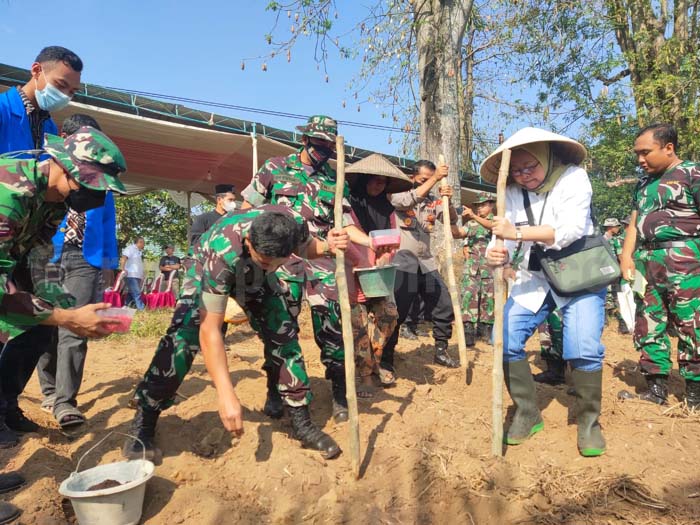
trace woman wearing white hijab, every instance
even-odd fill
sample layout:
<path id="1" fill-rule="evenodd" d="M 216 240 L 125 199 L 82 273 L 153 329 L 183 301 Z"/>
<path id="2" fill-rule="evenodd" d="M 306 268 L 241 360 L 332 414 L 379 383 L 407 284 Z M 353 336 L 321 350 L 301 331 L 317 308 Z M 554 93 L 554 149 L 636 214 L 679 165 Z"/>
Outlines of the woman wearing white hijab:
<path id="1" fill-rule="evenodd" d="M 602 371 L 604 348 L 600 341 L 604 322 L 605 287 L 598 292 L 566 297 L 556 294 L 545 277 L 531 248 L 535 242 L 545 249 L 561 250 L 582 237 L 596 233 L 590 214 L 592 190 L 586 171 L 579 165 L 586 157 L 586 150 L 581 144 L 566 137 L 536 128 L 524 128 L 513 135 L 485 160 L 481 167 L 481 177 L 489 182 L 496 182 L 503 149 L 512 151 L 506 196 L 506 216 L 494 218 L 493 234 L 505 240 L 505 248 L 497 249 L 493 238 L 487 253 L 487 260 L 492 266 L 517 264 L 519 270 L 504 312 L 504 376 L 509 393 L 516 407 L 515 416 L 503 439 L 510 445 L 519 444 L 545 427 L 536 402 L 535 387 L 524 349 L 525 343 L 553 309 L 559 308 L 563 317 L 563 357 L 570 363 L 577 397 L 578 449 L 583 456 L 599 456 L 605 452 L 605 443 L 598 420 L 600 414 Z M 530 202 L 534 225 L 530 225 L 526 211 L 526 196 Z"/>

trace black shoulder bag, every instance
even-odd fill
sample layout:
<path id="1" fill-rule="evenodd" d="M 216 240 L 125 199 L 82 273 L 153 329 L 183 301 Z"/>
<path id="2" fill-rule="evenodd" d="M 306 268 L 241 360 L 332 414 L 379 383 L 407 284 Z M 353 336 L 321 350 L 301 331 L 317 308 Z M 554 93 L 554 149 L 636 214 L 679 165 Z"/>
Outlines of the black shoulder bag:
<path id="1" fill-rule="evenodd" d="M 541 269 L 553 290 L 560 296 L 575 296 L 598 291 L 621 278 L 621 271 L 617 260 L 608 241 L 601 234 L 595 234 L 582 237 L 561 250 L 547 250 L 537 243 L 533 243 L 530 254 L 531 261 L 527 269 L 534 270 Z M 528 192 L 523 189 L 523 197 L 529 225 L 536 226 L 533 216 Z M 597 222 L 591 208 L 591 218 L 597 230 Z"/>

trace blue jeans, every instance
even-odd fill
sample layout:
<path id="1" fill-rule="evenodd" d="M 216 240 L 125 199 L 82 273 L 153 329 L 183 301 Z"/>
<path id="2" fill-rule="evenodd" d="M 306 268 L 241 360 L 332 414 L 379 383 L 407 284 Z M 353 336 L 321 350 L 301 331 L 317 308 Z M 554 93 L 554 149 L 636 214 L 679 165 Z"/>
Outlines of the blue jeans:
<path id="1" fill-rule="evenodd" d="M 145 306 L 141 299 L 141 279 L 127 277 L 126 281 L 128 293 L 126 302 L 129 303 L 130 299 L 134 301 L 135 307 L 139 310 L 143 310 Z"/>
<path id="2" fill-rule="evenodd" d="M 601 369 L 604 356 L 604 347 L 601 342 L 605 313 L 604 309 L 606 288 L 598 292 L 575 297 L 561 310 L 563 322 L 563 359 L 569 361 L 573 368 L 589 372 Z M 518 361 L 526 358 L 524 347 L 526 342 L 537 328 L 557 306 L 550 292 L 538 312 L 534 313 L 515 303 L 512 297 L 508 299 L 504 311 L 504 362 Z"/>

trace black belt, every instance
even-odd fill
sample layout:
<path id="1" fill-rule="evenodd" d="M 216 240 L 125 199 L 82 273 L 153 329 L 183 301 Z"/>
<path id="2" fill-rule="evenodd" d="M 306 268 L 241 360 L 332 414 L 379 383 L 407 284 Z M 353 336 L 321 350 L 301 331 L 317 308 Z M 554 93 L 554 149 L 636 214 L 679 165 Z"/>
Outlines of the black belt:
<path id="1" fill-rule="evenodd" d="M 700 237 L 689 237 L 683 240 L 666 241 L 656 242 L 646 242 L 642 243 L 642 248 L 646 250 L 655 250 L 664 249 L 679 248 L 686 247 L 689 241 L 700 241 Z"/>

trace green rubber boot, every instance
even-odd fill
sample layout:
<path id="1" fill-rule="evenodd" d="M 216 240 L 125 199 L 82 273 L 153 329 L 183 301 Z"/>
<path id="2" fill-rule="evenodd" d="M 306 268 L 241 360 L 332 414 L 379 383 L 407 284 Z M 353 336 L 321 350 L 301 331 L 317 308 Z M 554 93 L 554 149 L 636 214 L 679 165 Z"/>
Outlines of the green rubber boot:
<path id="1" fill-rule="evenodd" d="M 585 457 L 596 457 L 605 453 L 606 445 L 598 419 L 600 414 L 602 389 L 602 370 L 589 372 L 578 369 L 574 369 L 571 374 L 578 399 L 577 403 L 578 447 L 581 455 Z"/>
<path id="2" fill-rule="evenodd" d="M 516 411 L 511 424 L 504 434 L 504 442 L 509 445 L 517 445 L 523 442 L 536 433 L 543 430 L 544 426 L 541 415 L 536 403 L 535 385 L 529 364 L 526 359 L 510 362 L 504 362 L 504 377 L 509 394 L 515 405 Z"/>

